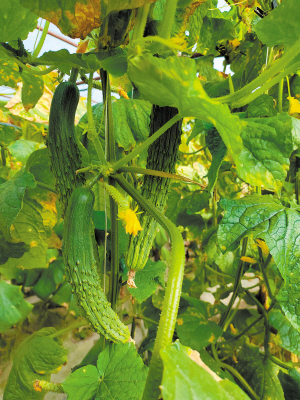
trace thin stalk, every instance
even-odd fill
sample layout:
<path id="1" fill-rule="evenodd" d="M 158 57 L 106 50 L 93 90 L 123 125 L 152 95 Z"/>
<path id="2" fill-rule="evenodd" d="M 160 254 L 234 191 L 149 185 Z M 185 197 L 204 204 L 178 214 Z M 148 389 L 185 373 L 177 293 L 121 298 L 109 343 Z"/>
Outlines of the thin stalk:
<path id="1" fill-rule="evenodd" d="M 252 388 L 247 382 L 240 374 L 238 371 L 237 371 L 231 366 L 225 363 L 221 362 L 220 366 L 222 367 L 220 368 L 226 369 L 241 383 L 249 394 L 256 400 L 261 400 L 261 398 L 256 394 Z"/>
<path id="2" fill-rule="evenodd" d="M 87 106 L 88 126 L 89 133 L 91 134 L 91 138 L 93 141 L 99 160 L 102 164 L 106 164 L 106 161 L 104 151 L 103 151 L 101 143 L 97 135 L 94 123 L 91 101 L 92 103 L 92 91 L 93 77 L 93 73 L 90 73 L 89 77 L 88 86 Z"/>
<path id="3" fill-rule="evenodd" d="M 160 324 L 156 321 L 146 317 L 137 315 L 133 315 L 134 318 L 140 319 L 151 323 L 157 325 L 158 325 Z"/>
<path id="4" fill-rule="evenodd" d="M 216 100 L 223 102 L 227 102 L 233 103 L 238 101 L 249 94 L 254 90 L 261 86 L 266 82 L 288 66 L 289 63 L 299 54 L 300 50 L 300 38 L 285 52 L 284 56 L 272 64 L 270 68 L 266 70 L 259 76 L 247 85 L 233 94 L 228 95 L 226 96 L 220 97 Z"/>
<path id="5" fill-rule="evenodd" d="M 282 113 L 283 96 L 283 90 L 284 78 L 282 78 L 279 83 L 278 90 L 278 109 L 279 113 Z"/>
<path id="6" fill-rule="evenodd" d="M 69 80 L 71 82 L 76 83 L 77 78 L 78 74 L 78 70 L 79 72 L 78 68 L 74 68 L 74 66 L 71 71 L 71 74 Z"/>
<path id="7" fill-rule="evenodd" d="M 208 270 L 219 276 L 223 278 L 225 278 L 233 280 L 233 277 L 224 273 L 219 272 L 215 270 L 206 264 L 204 262 L 204 267 Z"/>
<path id="8" fill-rule="evenodd" d="M 60 383 L 56 383 L 50 382 L 43 380 L 36 380 L 34 383 L 34 387 L 36 391 L 39 391 L 44 390 L 48 392 L 59 393 L 63 394 L 64 393 L 63 385 Z"/>
<path id="9" fill-rule="evenodd" d="M 204 147 L 200 149 L 193 152 L 187 153 L 189 152 L 181 152 L 179 149 L 179 153 L 185 155 L 191 155 L 196 154 L 201 151 L 202 151 L 208 147 L 206 146 L 204 146 Z"/>
<path id="10" fill-rule="evenodd" d="M 53 333 L 54 334 L 49 335 L 50 338 L 55 338 L 65 334 L 66 333 L 74 329 L 79 328 L 83 326 L 89 326 L 87 322 L 85 321 L 77 321 L 77 322 L 65 328 Z"/>
<path id="11" fill-rule="evenodd" d="M 138 9 L 137 17 L 136 20 L 133 34 L 132 39 L 133 41 L 142 38 L 144 34 L 145 28 L 147 22 L 147 18 L 149 11 L 150 7 L 150 3 L 148 3 Z"/>
<path id="12" fill-rule="evenodd" d="M 114 171 L 116 171 L 127 164 L 135 157 L 145 150 L 157 139 L 164 133 L 174 124 L 179 121 L 182 117 L 178 114 L 177 114 L 159 129 L 149 138 L 139 146 L 137 147 L 130 153 L 112 165 L 113 172 Z"/>
<path id="13" fill-rule="evenodd" d="M 179 0 L 166 0 L 164 8 L 163 17 L 163 18 L 159 32 L 159 36 L 164 39 L 169 39 L 170 37 L 172 26 L 174 22 L 176 11 L 177 5 L 177 1 Z"/>
<path id="14" fill-rule="evenodd" d="M 292 365 L 288 363 L 284 362 L 280 360 L 276 357 L 270 354 L 268 354 L 268 358 L 274 363 L 280 367 L 285 369 L 287 370 L 291 369 L 295 367 L 295 365 Z"/>
<path id="15" fill-rule="evenodd" d="M 57 194 L 57 192 L 54 187 L 51 186 L 38 181 L 36 181 L 36 186 L 46 190 L 54 193 Z"/>
<path id="16" fill-rule="evenodd" d="M 267 82 L 261 87 L 245 97 L 238 101 L 231 102 L 231 106 L 235 108 L 238 108 L 243 106 L 249 103 L 254 100 L 266 91 L 276 84 L 287 75 L 288 75 L 294 72 L 299 69 L 300 69 L 300 62 L 297 62 L 290 67 L 285 70 L 281 73 L 280 73 L 269 81 Z"/>
<path id="17" fill-rule="evenodd" d="M 269 354 L 269 344 L 271 335 L 269 321 L 269 316 L 266 310 L 262 304 L 256 299 L 257 298 L 250 293 L 247 289 L 243 288 L 243 289 L 245 292 L 257 306 L 261 311 L 264 319 L 265 321 L 265 332 L 264 339 L 265 361 Z"/>
<path id="18" fill-rule="evenodd" d="M 131 167 L 123 167 L 118 170 L 118 172 L 126 172 L 142 174 L 156 176 L 173 179 L 183 181 L 187 183 L 194 184 L 201 186 L 204 186 L 190 179 L 183 176 L 177 174 L 173 174 L 157 170 L 153 170 L 144 168 L 137 167 L 133 167 L 129 166 Z"/>
<path id="19" fill-rule="evenodd" d="M 41 37 L 37 46 L 34 51 L 32 55 L 33 58 L 37 58 L 42 48 L 46 38 L 49 26 L 50 26 L 50 22 L 48 21 L 46 21 L 46 22 L 43 29 Z"/>
<path id="20" fill-rule="evenodd" d="M 232 296 L 225 312 L 222 316 L 220 320 L 219 325 L 220 327 L 224 328 L 227 319 L 230 313 L 232 307 L 236 298 L 241 285 L 241 279 L 243 274 L 244 266 L 244 262 L 240 259 L 239 263 L 235 280 L 233 292 Z M 247 247 L 248 239 L 249 238 L 244 238 L 243 241 L 242 248 L 241 257 L 245 256 Z"/>
<path id="21" fill-rule="evenodd" d="M 160 356 L 160 350 L 166 346 L 172 343 L 181 292 L 184 269 L 185 254 L 183 240 L 180 232 L 173 223 L 154 207 L 133 188 L 131 186 L 121 174 L 114 177 L 121 187 L 146 211 L 164 228 L 170 237 L 171 247 L 171 263 L 169 267 L 169 275 L 160 319 L 156 338 L 149 371 L 143 396 L 143 400 L 157 399 L 160 393 L 159 386 L 161 383 L 163 368 L 162 362 Z"/>

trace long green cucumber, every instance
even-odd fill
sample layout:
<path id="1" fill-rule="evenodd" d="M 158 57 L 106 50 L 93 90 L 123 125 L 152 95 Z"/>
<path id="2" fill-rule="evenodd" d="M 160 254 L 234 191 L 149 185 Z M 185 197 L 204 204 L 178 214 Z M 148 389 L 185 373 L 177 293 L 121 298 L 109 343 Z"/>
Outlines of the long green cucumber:
<path id="1" fill-rule="evenodd" d="M 79 100 L 79 92 L 76 84 L 71 82 L 62 82 L 57 86 L 52 100 L 49 119 L 48 144 L 51 162 L 51 169 L 56 179 L 56 188 L 59 194 L 59 198 L 62 208 L 62 215 L 64 215 L 70 197 L 74 189 L 78 186 L 82 186 L 85 182 L 85 178 L 83 174 L 76 175 L 76 171 L 82 167 L 82 155 L 79 142 L 75 134 L 75 128 L 74 124 L 75 114 Z"/>
<path id="2" fill-rule="evenodd" d="M 63 251 L 64 259 L 72 289 L 77 298 L 79 306 L 83 309 L 84 315 L 96 332 L 103 335 L 109 340 L 116 342 L 125 342 L 129 339 L 130 335 L 128 328 L 121 322 L 117 315 L 112 309 L 101 288 L 101 283 L 97 271 L 97 262 L 94 249 L 95 243 L 92 216 L 95 197 L 93 192 L 88 188 L 81 187 L 74 190 L 69 200 L 69 204 L 65 216 L 63 237 L 64 241 Z"/>
<path id="3" fill-rule="evenodd" d="M 181 141 L 181 130 L 182 120 L 180 120 L 172 126 L 148 148 L 147 169 L 157 170 L 165 172 L 174 173 L 178 153 L 178 149 Z M 149 256 L 156 233 L 158 223 L 148 212 L 144 212 L 139 218 L 141 223 L 142 231 L 135 237 L 131 236 L 128 250 L 125 261 L 128 267 L 133 270 L 138 270 L 144 268 Z M 170 184 L 170 179 L 156 176 L 146 175 L 145 174 L 141 192 L 142 196 L 150 202 L 159 211 L 163 212 L 165 208 Z M 150 137 L 160 128 L 173 117 L 178 114 L 178 109 L 171 107 L 161 107 L 153 105 L 150 122 Z"/>

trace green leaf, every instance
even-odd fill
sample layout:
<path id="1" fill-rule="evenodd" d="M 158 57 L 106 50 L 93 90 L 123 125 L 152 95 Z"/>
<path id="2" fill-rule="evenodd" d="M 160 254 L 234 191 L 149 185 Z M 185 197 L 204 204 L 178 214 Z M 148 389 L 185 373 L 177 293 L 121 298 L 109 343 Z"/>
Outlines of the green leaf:
<path id="1" fill-rule="evenodd" d="M 298 244 L 300 233 L 300 215 L 297 211 L 286 208 L 277 200 L 269 196 L 264 196 L 254 195 L 237 200 L 229 200 L 223 199 L 220 204 L 225 209 L 225 214 L 219 226 L 218 236 L 219 244 L 223 251 L 235 249 L 243 237 L 253 235 L 254 238 L 259 238 L 264 239 L 275 262 L 285 282 L 277 297 L 282 309 L 293 326 L 298 330 L 300 329 L 300 311 L 299 302 L 300 296 L 299 285 L 300 281 L 299 274 L 299 264 L 300 252 Z"/>
<path id="2" fill-rule="evenodd" d="M 19 322 L 24 320 L 28 315 L 34 306 L 24 300 L 23 295 L 20 287 L 9 284 L 4 281 L 0 281 L 0 333 L 3 333 Z"/>
<path id="3" fill-rule="evenodd" d="M 144 268 L 141 270 L 136 271 L 135 278 L 135 283 L 138 288 L 128 288 L 128 291 L 141 303 L 153 294 L 156 290 L 159 284 L 164 287 L 164 277 L 166 268 L 166 264 L 162 261 L 153 262 L 153 261 L 149 259 L 146 264 Z"/>
<path id="4" fill-rule="evenodd" d="M 0 123 L 0 142 L 7 146 L 11 144 L 10 143 L 15 141 L 18 134 L 20 134 L 21 129 L 18 127 L 14 125 L 7 123 Z"/>
<path id="5" fill-rule="evenodd" d="M 4 400 L 43 400 L 45 393 L 35 391 L 33 384 L 37 380 L 50 380 L 50 375 L 58 371 L 67 360 L 66 356 L 67 350 L 60 345 L 57 341 L 48 336 L 56 332 L 55 328 L 45 328 L 32 334 L 20 344 L 13 360 L 13 366 L 6 386 L 4 392 Z"/>
<path id="6" fill-rule="evenodd" d="M 43 219 L 41 214 L 42 208 L 35 200 L 25 198 L 22 209 L 13 222 L 13 226 L 11 228 L 11 233 L 12 239 L 26 243 L 30 246 L 30 250 L 21 257 L 17 259 L 11 258 L 4 264 L 2 268 L 8 269 L 17 267 L 26 269 L 39 268 L 46 268 L 47 265 L 46 260 L 46 255 L 48 247 L 47 242 L 48 232 L 43 223 Z"/>
<path id="7" fill-rule="evenodd" d="M 49 152 L 48 148 L 42 148 L 44 149 L 39 149 L 30 154 L 26 162 L 26 169 L 33 174 L 35 179 L 39 182 L 41 182 L 53 187 L 54 189 L 55 183 L 55 178 L 50 168 L 50 161 Z"/>
<path id="8" fill-rule="evenodd" d="M 231 21 L 223 19 L 217 18 L 209 18 L 207 15 L 203 20 L 202 28 L 199 35 L 199 39 L 197 45 L 197 51 L 204 54 L 218 54 L 215 48 L 218 42 L 225 40 L 232 40 L 235 38 L 234 25 Z"/>
<path id="9" fill-rule="evenodd" d="M 201 313 L 197 308 L 192 307 L 188 307 L 186 311 L 178 316 L 176 326 L 176 331 L 181 343 L 194 349 L 199 351 L 207 346 L 212 343 L 216 343 L 217 339 L 222 335 L 222 328 L 218 326 L 215 322 L 207 320 L 206 316 Z"/>
<path id="10" fill-rule="evenodd" d="M 47 269 L 43 270 L 41 276 L 36 284 L 32 288 L 33 291 L 37 296 L 45 301 L 47 298 L 57 290 L 58 286 L 64 282 L 65 266 L 63 261 L 61 258 L 55 260 L 51 263 L 49 265 Z"/>
<path id="11" fill-rule="evenodd" d="M 20 39 L 23 40 L 27 39 L 28 33 L 33 31 L 37 25 L 37 16 L 21 6 L 19 1 L 15 0 L 1 0 L 0 7 L 0 42 L 9 42 Z"/>
<path id="12" fill-rule="evenodd" d="M 10 59 L 2 59 L 2 58 L 4 54 L 1 50 L 1 45 L 0 47 L 0 56 L 1 54 L 0 61 L 0 85 L 11 87 L 11 88 L 16 89 L 18 88 L 17 83 L 21 81 L 22 80 L 21 75 L 19 72 L 19 69 L 17 65 Z"/>
<path id="13" fill-rule="evenodd" d="M 23 71 L 22 74 L 23 83 L 21 95 L 21 99 L 26 112 L 31 109 L 35 107 L 35 106 L 43 94 L 44 90 L 44 83 L 43 79 L 30 73 Z"/>
<path id="14" fill-rule="evenodd" d="M 236 385 L 232 382 L 222 380 L 216 381 L 212 375 L 190 358 L 191 354 L 191 349 L 182 345 L 178 342 L 176 342 L 160 351 L 164 367 L 163 377 L 161 389 L 164 400 L 196 400 L 200 399 L 213 400 L 232 400 L 236 399 L 245 400 L 249 400 L 249 397 Z"/>
<path id="15" fill-rule="evenodd" d="M 276 337 L 276 341 L 278 341 L 280 346 L 289 351 L 295 354 L 300 355 L 300 342 L 299 331 L 295 329 L 288 319 L 282 314 L 280 310 L 272 310 L 270 313 L 270 324 L 279 331 Z"/>
<path id="16" fill-rule="evenodd" d="M 274 101 L 273 97 L 266 94 L 263 94 L 250 103 L 247 109 L 246 117 L 249 118 L 267 117 L 271 117 L 277 114 L 277 112 L 274 107 Z"/>
<path id="17" fill-rule="evenodd" d="M 113 115 L 113 122 L 115 139 L 118 145 L 126 151 L 128 151 L 138 143 L 145 140 L 149 134 L 149 127 L 151 107 L 150 103 L 141 100 L 129 99 L 125 99 L 121 98 L 121 99 L 113 101 L 112 105 Z M 100 103 L 92 107 L 95 123 L 95 127 L 104 146 L 105 128 L 103 117 L 103 104 Z M 77 127 L 77 132 L 80 137 L 87 128 L 87 113 L 81 119 Z M 89 140 L 89 146 L 91 144 Z"/>
<path id="18" fill-rule="evenodd" d="M 282 386 L 284 393 L 285 399 L 296 399 L 300 398 L 300 373 L 294 368 L 292 368 L 288 370 L 288 374 L 285 373 L 281 371 L 279 371 L 278 377 Z"/>
<path id="19" fill-rule="evenodd" d="M 63 388 L 68 395 L 68 400 L 88 400 L 92 399 L 123 400 L 137 400 L 141 398 L 146 380 L 147 372 L 148 368 L 143 363 L 141 358 L 139 357 L 133 344 L 129 343 L 124 344 L 120 343 L 108 345 L 100 354 L 97 363 L 97 368 L 91 365 L 78 369 L 67 378 L 63 384 Z"/>
<path id="20" fill-rule="evenodd" d="M 189 137 L 187 141 L 187 145 L 189 144 L 191 140 L 192 140 L 200 134 L 202 134 L 204 132 L 204 128 L 203 121 L 199 120 L 197 120 L 196 119 L 195 124 Z"/>
<path id="21" fill-rule="evenodd" d="M 211 153 L 212 157 L 212 162 L 207 175 L 208 181 L 208 185 L 207 189 L 211 194 L 217 181 L 219 169 L 227 152 L 227 149 L 221 137 L 216 129 L 212 127 L 212 129 L 207 130 L 205 135 L 206 141 L 207 146 Z"/>
<path id="22" fill-rule="evenodd" d="M 6 240 L 2 232 L 0 230 L 0 265 L 1 265 L 5 264 L 8 260 L 10 258 L 18 258 L 22 257 L 25 252 L 29 251 L 30 247 L 29 245 L 23 242 L 19 242 L 17 243 L 6 241 Z"/>
<path id="23" fill-rule="evenodd" d="M 254 29 L 262 43 L 263 43 L 270 47 L 277 45 L 288 44 L 293 44 L 299 37 L 299 26 L 300 12 L 298 0 L 289 0 L 282 3 L 271 12 L 268 16 L 264 18 L 255 25 Z"/>
<path id="24" fill-rule="evenodd" d="M 260 354 L 260 350 L 258 346 L 251 344 L 244 343 L 243 347 L 238 354 L 238 363 L 234 364 L 235 367 L 238 371 L 245 379 L 261 400 L 270 400 L 268 399 L 284 400 L 284 394 L 278 377 L 279 367 L 267 358 Z"/>
<path id="25" fill-rule="evenodd" d="M 34 188 L 36 184 L 35 183 L 34 178 L 32 174 L 25 170 L 21 170 L 10 180 L 0 185 L 0 228 L 7 240 L 11 238 L 10 227 L 14 222 L 18 215 L 23 205 L 23 200 L 26 188 L 29 187 Z"/>
<path id="26" fill-rule="evenodd" d="M 21 139 L 16 141 L 11 145 L 10 144 L 9 149 L 15 161 L 19 161 L 23 164 L 25 164 L 28 158 L 31 154 L 32 153 L 40 147 L 40 144 L 29 140 Z"/>

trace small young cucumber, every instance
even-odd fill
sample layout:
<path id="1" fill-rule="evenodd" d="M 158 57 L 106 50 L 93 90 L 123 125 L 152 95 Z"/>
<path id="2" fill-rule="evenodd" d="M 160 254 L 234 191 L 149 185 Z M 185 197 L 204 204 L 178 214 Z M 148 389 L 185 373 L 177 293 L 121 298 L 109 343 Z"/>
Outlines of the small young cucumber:
<path id="1" fill-rule="evenodd" d="M 95 247 L 94 230 L 92 220 L 92 216 L 95 197 L 93 192 L 89 188 L 79 187 L 74 190 L 70 198 L 64 221 L 64 232 L 63 237 L 64 241 L 63 252 L 65 263 L 74 294 L 76 294 L 79 306 L 83 309 L 85 318 L 88 320 L 96 332 L 103 335 L 109 340 L 116 342 L 125 342 L 129 339 L 130 335 L 128 328 L 121 322 L 117 315 L 112 309 L 103 292 L 97 270 L 97 264 Z"/>

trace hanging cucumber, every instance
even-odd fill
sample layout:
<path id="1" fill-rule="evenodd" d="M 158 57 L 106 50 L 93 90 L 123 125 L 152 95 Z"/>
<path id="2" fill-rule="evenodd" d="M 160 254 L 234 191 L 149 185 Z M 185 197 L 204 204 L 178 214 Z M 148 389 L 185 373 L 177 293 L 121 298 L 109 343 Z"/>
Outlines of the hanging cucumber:
<path id="1" fill-rule="evenodd" d="M 147 169 L 157 170 L 165 172 L 174 173 L 178 150 L 181 140 L 181 130 L 182 120 L 179 120 L 148 148 Z M 131 236 L 128 251 L 126 257 L 126 263 L 128 267 L 133 270 L 143 269 L 148 259 L 156 233 L 158 224 L 146 211 L 139 217 L 142 228 L 141 232 L 135 237 Z M 165 208 L 171 179 L 148 175 L 145 174 L 141 194 L 158 210 L 163 212 Z M 160 107 L 153 104 L 150 123 L 150 136 L 165 124 L 173 117 L 178 114 L 178 109 L 171 107 Z"/>
<path id="2" fill-rule="evenodd" d="M 61 82 L 56 89 L 51 104 L 49 120 L 48 145 L 51 159 L 51 167 L 56 179 L 56 188 L 59 194 L 59 198 L 62 208 L 62 215 L 64 215 L 70 197 L 74 189 L 78 186 L 82 186 L 85 181 L 84 175 L 80 174 L 76 175 L 76 171 L 82 167 L 82 154 L 80 149 L 81 145 L 75 134 L 75 128 L 74 124 L 75 114 L 79 100 L 79 92 L 76 84 L 71 82 Z"/>
<path id="3" fill-rule="evenodd" d="M 80 187 L 74 190 L 69 200 L 69 204 L 66 212 L 64 226 L 64 238 L 63 255 L 73 292 L 76 294 L 79 306 L 83 309 L 85 318 L 89 321 L 95 331 L 113 342 L 125 342 L 129 339 L 130 335 L 128 328 L 121 322 L 117 315 L 112 309 L 105 296 L 101 288 L 101 283 L 97 271 L 97 253 L 94 249 L 95 243 L 92 216 L 95 197 L 93 192 L 87 188 Z"/>

